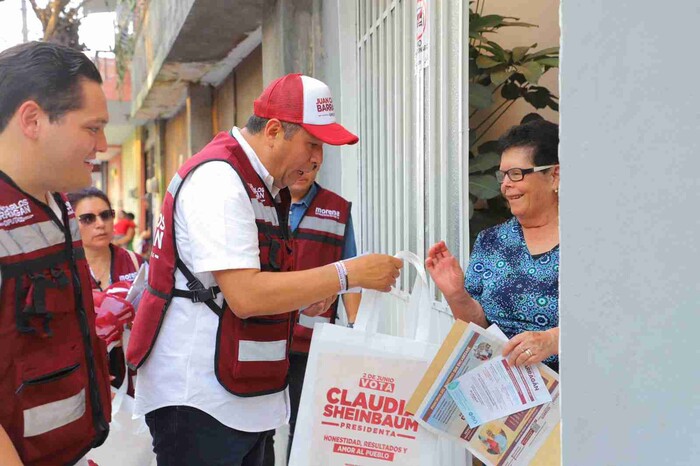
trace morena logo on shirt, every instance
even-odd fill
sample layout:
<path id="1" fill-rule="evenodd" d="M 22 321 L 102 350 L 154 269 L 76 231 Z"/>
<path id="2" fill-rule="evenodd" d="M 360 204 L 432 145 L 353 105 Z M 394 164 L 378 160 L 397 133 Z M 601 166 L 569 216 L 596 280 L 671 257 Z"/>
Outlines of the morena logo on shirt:
<path id="1" fill-rule="evenodd" d="M 315 211 L 315 215 L 319 217 L 333 218 L 334 219 L 339 220 L 340 216 L 340 212 L 336 210 L 325 209 L 318 207 L 317 207 Z"/>

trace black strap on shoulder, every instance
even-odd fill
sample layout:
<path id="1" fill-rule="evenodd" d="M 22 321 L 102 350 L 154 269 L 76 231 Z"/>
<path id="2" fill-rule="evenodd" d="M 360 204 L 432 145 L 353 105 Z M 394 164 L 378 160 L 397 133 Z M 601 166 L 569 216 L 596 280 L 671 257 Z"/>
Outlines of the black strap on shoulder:
<path id="1" fill-rule="evenodd" d="M 205 288 L 203 284 L 194 275 L 178 257 L 176 267 L 181 271 L 188 281 L 187 284 L 188 290 L 173 289 L 173 297 L 177 297 L 190 299 L 193 303 L 205 303 L 219 318 L 223 315 L 225 304 L 220 308 L 215 301 L 216 296 L 221 292 L 220 288 L 216 286 L 209 288 Z"/>

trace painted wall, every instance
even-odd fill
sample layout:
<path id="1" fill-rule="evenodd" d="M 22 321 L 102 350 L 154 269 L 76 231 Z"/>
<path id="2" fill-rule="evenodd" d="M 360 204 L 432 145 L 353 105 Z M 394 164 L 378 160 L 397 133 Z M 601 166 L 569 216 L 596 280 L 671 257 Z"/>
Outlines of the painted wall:
<path id="1" fill-rule="evenodd" d="M 121 159 L 122 191 L 123 195 L 122 199 L 121 208 L 138 216 L 141 211 L 141 203 L 139 197 L 142 183 L 141 179 L 143 166 L 142 151 L 142 142 L 140 136 L 140 127 L 123 143 Z"/>
<path id="2" fill-rule="evenodd" d="M 164 152 L 164 173 L 165 187 L 167 190 L 167 186 L 179 167 L 189 156 L 187 129 L 187 112 L 185 106 L 176 115 L 165 123 Z"/>
<path id="3" fill-rule="evenodd" d="M 621 466 L 698 465 L 700 456 L 700 372 L 697 368 L 700 289 L 697 266 L 700 261 L 700 218 L 697 213 L 700 158 L 698 97 L 691 82 L 699 69 L 688 49 L 700 41 L 700 10 L 695 2 L 676 2 L 662 9 L 657 1 L 624 1 L 594 0 L 575 2 L 562 1 L 563 43 L 561 77 L 561 156 L 562 168 L 561 211 L 561 285 L 563 456 L 565 466 L 612 465 Z"/>
<path id="4" fill-rule="evenodd" d="M 119 154 L 110 159 L 107 163 L 107 194 L 112 204 L 115 209 L 121 209 L 123 202 L 122 177 L 121 154 Z"/>

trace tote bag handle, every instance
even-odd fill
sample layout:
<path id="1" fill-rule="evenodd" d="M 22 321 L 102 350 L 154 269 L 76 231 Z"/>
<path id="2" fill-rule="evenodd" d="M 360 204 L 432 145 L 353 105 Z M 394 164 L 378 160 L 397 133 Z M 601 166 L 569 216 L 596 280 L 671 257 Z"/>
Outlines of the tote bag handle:
<path id="1" fill-rule="evenodd" d="M 412 292 L 410 296 L 406 311 L 405 330 L 406 337 L 427 342 L 430 329 L 430 314 L 431 310 L 428 297 L 430 291 L 428 286 L 426 273 L 422 262 L 417 255 L 409 251 L 401 251 L 394 256 L 405 261 L 416 269 L 417 273 Z M 364 290 L 360 307 L 355 324 L 355 328 L 369 335 L 376 334 L 378 329 L 383 310 L 388 308 L 387 299 L 399 299 L 388 293 L 384 293 L 372 290 Z"/>

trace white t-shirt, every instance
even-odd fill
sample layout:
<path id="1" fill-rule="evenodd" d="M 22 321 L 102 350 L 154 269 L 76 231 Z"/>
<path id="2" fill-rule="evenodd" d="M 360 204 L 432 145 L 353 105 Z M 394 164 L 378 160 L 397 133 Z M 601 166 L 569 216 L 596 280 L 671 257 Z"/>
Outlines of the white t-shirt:
<path id="1" fill-rule="evenodd" d="M 289 420 L 289 400 L 287 391 L 256 397 L 238 397 L 225 390 L 216 379 L 214 363 L 218 318 L 205 304 L 192 302 L 183 298 L 174 298 L 167 311 L 153 350 L 137 375 L 135 414 L 141 415 L 162 407 L 178 405 L 190 406 L 204 411 L 225 425 L 241 431 L 258 432 L 275 429 Z M 184 180 L 175 205 L 175 227 L 176 245 L 181 259 L 206 288 L 217 285 L 211 271 L 237 269 L 260 268 L 258 240 L 254 214 L 250 199 L 238 174 L 226 162 L 208 162 L 198 168 Z M 235 127 L 232 132 L 241 145 L 256 171 L 264 181 L 273 196 L 278 196 L 279 190 L 272 185 L 273 178 Z M 186 289 L 187 280 L 178 269 L 175 274 L 177 289 Z M 224 296 L 220 292 L 216 303 L 221 304 Z"/>

